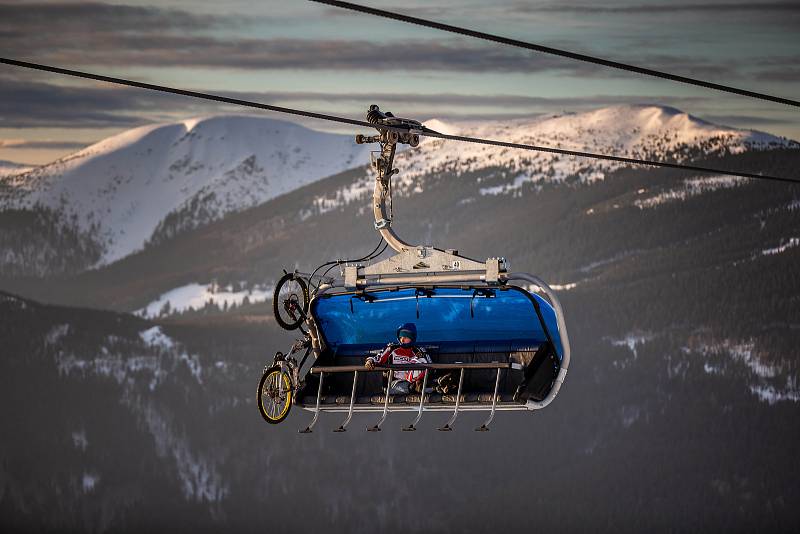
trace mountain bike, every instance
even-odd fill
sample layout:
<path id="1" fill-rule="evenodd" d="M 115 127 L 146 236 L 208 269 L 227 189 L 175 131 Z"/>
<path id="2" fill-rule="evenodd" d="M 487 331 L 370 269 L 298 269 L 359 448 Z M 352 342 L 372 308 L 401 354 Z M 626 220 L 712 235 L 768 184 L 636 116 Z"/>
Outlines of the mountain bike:
<path id="1" fill-rule="evenodd" d="M 271 364 L 265 366 L 262 377 L 259 383 L 257 395 L 257 403 L 262 416 L 269 424 L 278 424 L 287 417 L 298 392 L 303 384 L 300 378 L 300 371 L 311 351 L 311 343 L 310 338 L 307 334 L 303 339 L 296 340 L 287 356 L 278 351 Z M 299 363 L 295 358 L 295 354 L 304 350 L 305 352 Z"/>

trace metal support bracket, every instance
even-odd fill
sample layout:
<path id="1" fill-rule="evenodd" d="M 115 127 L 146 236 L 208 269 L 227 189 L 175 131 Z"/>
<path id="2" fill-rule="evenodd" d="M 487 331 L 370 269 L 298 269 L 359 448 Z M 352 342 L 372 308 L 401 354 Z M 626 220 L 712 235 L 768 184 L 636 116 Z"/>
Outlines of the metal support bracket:
<path id="1" fill-rule="evenodd" d="M 500 375 L 501 369 L 497 368 L 496 382 L 493 395 L 491 412 L 488 418 L 481 426 L 476 428 L 475 430 L 484 432 L 489 430 L 488 426 L 492 421 L 494 417 L 498 398 L 498 394 L 500 379 Z"/>
<path id="2" fill-rule="evenodd" d="M 401 427 L 403 431 L 415 431 L 416 427 L 422 416 L 424 404 L 426 386 L 429 372 L 427 370 L 423 378 L 423 382 L 420 395 L 420 401 L 419 406 L 418 413 L 416 417 L 412 423 L 405 427 Z"/>
<path id="3" fill-rule="evenodd" d="M 356 391 L 358 378 L 358 371 L 354 371 L 353 382 L 350 401 L 348 414 L 346 420 L 333 432 L 346 432 L 346 426 L 348 425 L 352 418 Z"/>
<path id="4" fill-rule="evenodd" d="M 388 371 L 387 385 L 386 389 L 383 412 L 380 420 L 373 426 L 367 428 L 367 431 L 374 432 L 381 431 L 381 426 L 385 420 L 388 414 L 388 407 L 390 395 L 391 384 L 393 373 L 392 371 Z"/>
<path id="5" fill-rule="evenodd" d="M 462 366 L 460 373 L 459 384 L 457 393 L 456 397 L 454 413 L 448 422 L 442 427 L 438 428 L 438 430 L 443 431 L 452 431 L 453 427 L 452 426 L 458 415 L 459 411 L 463 382 L 464 374 L 465 369 Z"/>
<path id="6" fill-rule="evenodd" d="M 322 387 L 324 373 L 320 372 L 318 391 L 314 416 L 312 420 L 308 426 L 304 429 L 299 431 L 299 433 L 311 433 L 313 427 L 316 423 L 318 419 L 320 412 L 320 407 Z"/>

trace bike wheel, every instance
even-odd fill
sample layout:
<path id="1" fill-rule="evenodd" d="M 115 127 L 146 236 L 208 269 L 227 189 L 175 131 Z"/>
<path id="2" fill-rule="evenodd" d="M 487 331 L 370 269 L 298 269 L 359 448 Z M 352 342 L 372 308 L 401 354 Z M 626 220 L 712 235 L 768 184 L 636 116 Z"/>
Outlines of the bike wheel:
<path id="1" fill-rule="evenodd" d="M 294 273 L 287 273 L 280 279 L 276 285 L 273 296 L 273 310 L 276 320 L 281 327 L 287 330 L 292 330 L 296 329 L 301 325 L 307 314 L 309 305 L 309 296 L 307 286 L 303 279 Z"/>
<path id="2" fill-rule="evenodd" d="M 257 396 L 257 403 L 262 416 L 269 424 L 277 424 L 283 421 L 287 417 L 291 407 L 292 395 L 292 384 L 288 374 L 281 371 L 280 366 L 273 366 L 264 373 L 259 384 Z"/>

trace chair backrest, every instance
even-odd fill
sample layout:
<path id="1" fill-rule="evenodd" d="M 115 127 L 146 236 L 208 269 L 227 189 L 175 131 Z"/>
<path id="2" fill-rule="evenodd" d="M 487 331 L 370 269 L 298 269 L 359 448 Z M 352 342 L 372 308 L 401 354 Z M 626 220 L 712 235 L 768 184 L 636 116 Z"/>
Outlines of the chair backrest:
<path id="1" fill-rule="evenodd" d="M 525 366 L 529 364 L 541 343 L 534 339 L 512 339 L 512 340 L 424 342 L 416 344 L 427 352 L 434 363 L 474 363 L 511 362 Z M 386 348 L 385 344 L 368 343 L 340 345 L 333 350 L 333 365 L 362 365 L 367 356 L 377 356 Z M 471 370 L 465 374 L 464 390 L 492 391 L 496 377 L 496 370 Z M 521 370 L 501 371 L 501 391 L 513 390 L 521 381 L 523 374 Z M 365 387 L 360 388 L 375 395 L 379 392 L 381 380 L 380 375 L 374 373 L 364 379 Z M 331 377 L 338 392 L 341 388 L 343 395 L 352 384 L 352 377 L 348 375 Z"/>
<path id="2" fill-rule="evenodd" d="M 401 324 L 413 322 L 418 330 L 418 343 L 422 345 L 431 344 L 435 340 L 454 343 L 481 341 L 493 350 L 499 344 L 504 345 L 509 339 L 532 338 L 540 344 L 551 338 L 558 350 L 560 343 L 553 310 L 542 298 L 517 287 L 510 286 L 497 288 L 445 287 L 424 290 L 417 288 L 382 289 L 365 292 L 351 292 L 324 294 L 312 300 L 310 314 L 325 344 L 332 346 L 364 344 L 378 347 L 389 341 L 394 341 L 397 327 Z"/>

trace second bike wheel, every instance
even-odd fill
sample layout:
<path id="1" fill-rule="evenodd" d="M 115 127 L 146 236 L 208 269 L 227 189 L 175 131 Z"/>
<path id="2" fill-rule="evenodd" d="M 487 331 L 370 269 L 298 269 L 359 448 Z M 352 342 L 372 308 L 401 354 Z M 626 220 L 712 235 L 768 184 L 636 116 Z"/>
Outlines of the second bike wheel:
<path id="1" fill-rule="evenodd" d="M 281 327 L 287 330 L 293 330 L 298 328 L 304 320 L 308 311 L 309 303 L 309 297 L 307 285 L 304 280 L 294 273 L 286 273 L 276 284 L 273 296 L 273 311 L 276 320 Z"/>
<path id="2" fill-rule="evenodd" d="M 266 422 L 273 424 L 277 424 L 283 421 L 287 417 L 291 407 L 292 397 L 292 385 L 288 374 L 281 371 L 281 367 L 276 365 L 268 369 L 263 375 L 259 384 L 257 396 L 257 402 L 259 411 Z"/>

